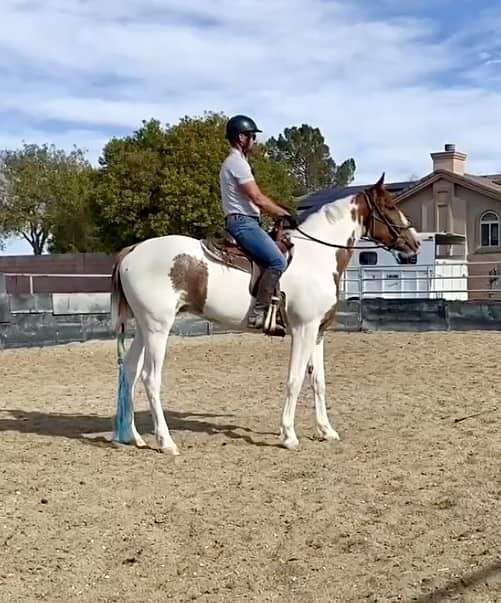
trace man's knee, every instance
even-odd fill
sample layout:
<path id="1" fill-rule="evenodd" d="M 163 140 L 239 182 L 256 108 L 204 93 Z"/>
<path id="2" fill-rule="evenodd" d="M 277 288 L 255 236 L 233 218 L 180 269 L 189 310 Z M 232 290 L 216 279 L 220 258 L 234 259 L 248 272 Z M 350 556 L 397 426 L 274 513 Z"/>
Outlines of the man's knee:
<path id="1" fill-rule="evenodd" d="M 277 255 L 270 263 L 268 267 L 269 268 L 277 271 L 281 273 L 282 273 L 286 270 L 287 264 L 285 258 L 281 255 Z"/>

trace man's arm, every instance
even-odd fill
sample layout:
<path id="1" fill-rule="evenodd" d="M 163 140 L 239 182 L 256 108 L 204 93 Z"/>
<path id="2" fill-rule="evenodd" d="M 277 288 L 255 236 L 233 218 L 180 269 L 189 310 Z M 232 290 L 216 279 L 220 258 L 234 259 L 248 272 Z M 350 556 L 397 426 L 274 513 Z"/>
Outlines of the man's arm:
<path id="1" fill-rule="evenodd" d="M 261 191 L 255 181 L 254 180 L 239 184 L 240 190 L 258 207 L 266 213 L 274 217 L 278 218 L 290 215 L 290 212 L 273 201 L 263 193 Z"/>

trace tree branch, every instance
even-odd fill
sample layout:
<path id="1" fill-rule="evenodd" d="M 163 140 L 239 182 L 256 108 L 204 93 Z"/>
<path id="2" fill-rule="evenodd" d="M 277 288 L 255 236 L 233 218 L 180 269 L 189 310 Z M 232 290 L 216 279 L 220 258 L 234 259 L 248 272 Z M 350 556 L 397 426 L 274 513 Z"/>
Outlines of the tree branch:
<path id="1" fill-rule="evenodd" d="M 41 249 L 43 252 L 43 249 L 46 243 L 50 233 L 42 231 L 41 244 Z"/>

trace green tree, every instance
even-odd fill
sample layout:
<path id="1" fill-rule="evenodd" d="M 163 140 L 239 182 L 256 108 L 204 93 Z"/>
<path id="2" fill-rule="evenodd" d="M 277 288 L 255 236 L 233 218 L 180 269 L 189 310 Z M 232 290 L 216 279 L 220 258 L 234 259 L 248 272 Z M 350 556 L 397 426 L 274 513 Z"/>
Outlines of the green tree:
<path id="1" fill-rule="evenodd" d="M 97 198 L 99 229 L 108 249 L 112 250 L 150 237 L 175 234 L 203 237 L 222 229 L 223 221 L 220 198 L 219 169 L 228 152 L 228 145 L 225 139 L 226 116 L 210 112 L 201 117 L 184 117 L 177 125 L 162 127 L 158 120 L 145 121 L 141 128 L 128 137 L 111 140 L 105 147 L 101 164 Z M 265 190 L 279 202 L 289 202 L 292 198 L 292 182 L 284 166 L 274 163 L 267 154 L 263 145 L 257 149 L 253 163 L 257 180 Z"/>
<path id="2" fill-rule="evenodd" d="M 270 154 L 266 144 L 257 144 L 250 155 L 249 160 L 258 184 L 260 188 L 263 192 L 274 200 L 281 204 L 293 208 L 294 192 L 295 183 L 284 164 L 273 159 Z"/>
<path id="3" fill-rule="evenodd" d="M 330 155 L 330 150 L 318 128 L 304 124 L 299 127 L 286 128 L 276 139 L 272 137 L 268 140 L 267 145 L 271 158 L 285 165 L 295 182 L 294 195 L 299 196 L 324 188 L 336 186 L 347 186 L 353 179 L 356 167 L 354 159 L 348 159 L 338 166 Z"/>
<path id="4" fill-rule="evenodd" d="M 41 254 L 47 245 L 57 248 L 58 242 L 74 238 L 76 251 L 85 241 L 81 239 L 83 224 L 79 223 L 86 216 L 85 209 L 90 197 L 92 177 L 92 170 L 80 148 L 67 153 L 48 145 L 25 144 L 20 150 L 4 150 L 0 155 L 0 169 L 2 184 L 0 188 L 0 232 L 3 237 L 14 235 L 21 236 L 31 244 L 35 255 Z M 76 235 L 72 231 L 74 227 L 79 227 Z"/>
<path id="5" fill-rule="evenodd" d="M 48 241 L 48 250 L 52 253 L 63 253 L 94 252 L 104 250 L 103 245 L 99 237 L 99 232 L 95 218 L 95 202 L 96 170 L 90 169 L 68 170 L 65 176 L 64 187 L 65 185 L 64 202 L 59 205 L 55 215 L 51 236 Z"/>

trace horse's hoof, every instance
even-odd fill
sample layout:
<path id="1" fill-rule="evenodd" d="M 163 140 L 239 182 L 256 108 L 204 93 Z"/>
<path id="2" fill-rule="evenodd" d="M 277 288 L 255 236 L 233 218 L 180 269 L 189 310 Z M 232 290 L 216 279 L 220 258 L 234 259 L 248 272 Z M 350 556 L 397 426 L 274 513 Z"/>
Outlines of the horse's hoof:
<path id="1" fill-rule="evenodd" d="M 148 447 L 142 436 L 138 435 L 131 435 L 131 436 L 119 439 L 114 433 L 111 440 L 114 445 L 119 447 L 124 446 L 130 445 L 135 446 L 138 448 L 143 448 Z"/>
<path id="2" fill-rule="evenodd" d="M 116 447 L 124 447 L 129 445 L 134 442 L 133 436 L 129 437 L 120 437 L 115 433 L 113 433 L 111 439 L 111 443 Z"/>
<path id="3" fill-rule="evenodd" d="M 339 441 L 340 437 L 338 433 L 334 430 L 325 431 L 321 430 L 318 430 L 319 439 L 322 441 L 332 442 Z"/>
<path id="4" fill-rule="evenodd" d="M 120 441 L 120 440 L 113 438 L 112 438 L 110 442 L 113 447 L 119 449 L 126 449 L 124 448 L 128 445 L 125 443 Z"/>
<path id="5" fill-rule="evenodd" d="M 179 451 L 176 445 L 174 444 L 175 445 L 165 446 L 162 447 L 158 450 L 163 453 L 171 456 L 176 457 L 180 455 Z"/>
<path id="6" fill-rule="evenodd" d="M 286 439 L 281 440 L 281 446 L 286 449 L 291 450 L 297 450 L 299 446 L 299 441 L 295 438 L 290 438 Z"/>

